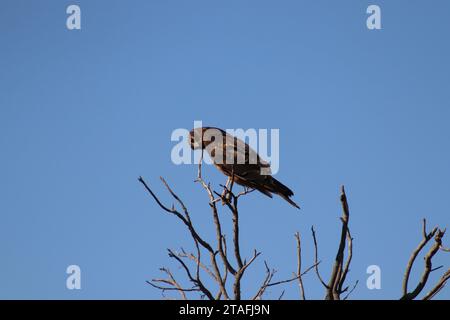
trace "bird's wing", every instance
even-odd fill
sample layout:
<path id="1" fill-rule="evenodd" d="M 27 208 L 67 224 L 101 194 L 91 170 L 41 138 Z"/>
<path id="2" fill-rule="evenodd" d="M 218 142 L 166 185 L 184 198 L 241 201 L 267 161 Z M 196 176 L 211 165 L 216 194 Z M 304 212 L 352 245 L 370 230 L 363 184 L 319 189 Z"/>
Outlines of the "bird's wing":
<path id="1" fill-rule="evenodd" d="M 261 169 L 265 169 L 265 175 L 270 175 L 270 164 L 264 160 L 246 143 L 240 139 L 226 133 L 224 133 L 223 139 L 219 139 L 212 144 L 207 150 L 216 165 L 217 165 L 223 170 L 246 178 L 255 177 L 261 175 Z"/>

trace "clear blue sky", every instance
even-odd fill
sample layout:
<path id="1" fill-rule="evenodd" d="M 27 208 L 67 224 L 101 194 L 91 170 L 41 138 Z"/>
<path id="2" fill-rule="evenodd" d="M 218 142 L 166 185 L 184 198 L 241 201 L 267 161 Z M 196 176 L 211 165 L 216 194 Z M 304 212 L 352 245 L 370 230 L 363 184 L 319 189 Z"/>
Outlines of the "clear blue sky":
<path id="1" fill-rule="evenodd" d="M 313 224 L 318 232 L 322 273 L 328 280 L 340 233 L 339 185 L 347 186 L 355 255 L 348 282 L 361 281 L 352 297 L 371 299 L 399 297 L 404 269 L 409 255 L 421 239 L 421 219 L 427 216 L 430 226 L 449 227 L 450 193 L 450 88 L 449 1 L 442 1 L 241 1 L 8 1 L 0 4 L 0 298 L 115 298 L 160 299 L 161 294 L 144 281 L 161 275 L 157 268 L 168 265 L 177 275 L 179 270 L 166 253 L 166 247 L 192 249 L 192 242 L 178 220 L 160 211 L 136 180 L 141 174 L 163 200 L 172 202 L 157 178 L 163 175 L 190 208 L 192 217 L 206 238 L 213 240 L 211 218 L 204 192 L 192 182 L 196 174 L 195 166 L 175 166 L 170 159 L 172 129 L 192 127 L 194 120 L 222 128 L 280 128 L 280 169 L 276 177 L 295 191 L 295 198 L 303 207 L 299 213 L 280 198 L 270 199 L 254 192 L 241 203 L 242 252 L 249 257 L 254 247 L 264 253 L 248 274 L 242 290 L 251 293 L 264 277 L 264 258 L 278 271 L 277 279 L 289 278 L 296 267 L 294 231 L 302 232 L 305 268 L 312 263 L 313 250 L 310 228 Z M 66 7 L 72 3 L 82 6 L 82 31 L 66 30 Z M 78 264 L 82 271 L 82 290 L 68 291 L 65 286 L 67 265 Z M 365 285 L 367 265 L 378 264 L 382 271 L 382 290 L 368 290 Z M 382 11 L 382 30 L 370 31 L 366 28 L 367 5 L 379 4 Z M 323 298 L 323 290 L 312 272 L 305 279 L 307 298 Z M 211 166 L 203 172 L 216 188 L 225 179 Z M 297 284 L 285 286 L 285 298 L 298 298 Z M 449 255 L 440 254 L 435 263 L 449 266 Z M 283 288 L 273 288 L 267 297 L 277 297 Z M 440 298 L 450 298 L 450 290 L 445 289 Z M 422 272 L 422 259 L 418 263 L 415 274 Z M 441 274 L 432 273 L 433 282 Z"/>

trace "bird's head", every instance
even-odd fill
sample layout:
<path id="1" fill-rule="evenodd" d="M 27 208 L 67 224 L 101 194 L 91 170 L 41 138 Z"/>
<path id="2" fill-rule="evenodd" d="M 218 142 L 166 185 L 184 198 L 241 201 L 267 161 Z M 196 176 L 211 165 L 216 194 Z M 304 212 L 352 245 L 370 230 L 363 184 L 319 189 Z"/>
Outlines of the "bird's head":
<path id="1" fill-rule="evenodd" d="M 193 150 L 200 149 L 205 149 L 209 144 L 213 142 L 217 139 L 219 139 L 225 135 L 224 131 L 220 129 L 211 127 L 200 127 L 194 129 L 190 131 L 189 136 L 190 146 Z"/>

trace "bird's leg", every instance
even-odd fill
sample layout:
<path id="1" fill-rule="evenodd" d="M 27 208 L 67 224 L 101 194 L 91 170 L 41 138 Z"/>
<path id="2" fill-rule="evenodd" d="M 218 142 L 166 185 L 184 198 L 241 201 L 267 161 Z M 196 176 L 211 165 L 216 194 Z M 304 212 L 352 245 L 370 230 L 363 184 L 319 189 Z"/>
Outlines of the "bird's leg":
<path id="1" fill-rule="evenodd" d="M 198 166 L 198 171 L 196 180 L 193 181 L 196 182 L 202 181 L 202 169 L 203 153 L 203 148 L 201 151 L 201 155 Z"/>
<path id="2" fill-rule="evenodd" d="M 232 177 L 231 176 L 231 181 L 230 185 L 228 189 L 230 196 L 232 193 L 232 189 L 234 185 L 234 173 Z"/>
<path id="3" fill-rule="evenodd" d="M 221 198 L 224 198 L 228 191 L 228 188 L 231 182 L 231 177 L 227 177 L 227 180 L 225 185 L 224 188 L 223 192 L 221 196 L 223 197 Z"/>
<path id="4" fill-rule="evenodd" d="M 229 201 L 230 196 L 230 192 L 229 187 L 230 183 L 232 183 L 232 178 L 230 177 L 228 177 L 226 183 L 224 187 L 224 189 L 221 195 L 222 201 L 222 205 L 226 204 L 225 203 L 225 201 Z"/>

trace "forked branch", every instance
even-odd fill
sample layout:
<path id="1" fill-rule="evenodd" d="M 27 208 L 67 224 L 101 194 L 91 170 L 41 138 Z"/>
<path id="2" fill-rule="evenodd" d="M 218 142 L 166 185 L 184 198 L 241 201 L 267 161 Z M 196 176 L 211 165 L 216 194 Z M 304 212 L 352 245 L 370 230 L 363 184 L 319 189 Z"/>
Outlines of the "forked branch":
<path id="1" fill-rule="evenodd" d="M 417 248 L 413 252 L 407 264 L 402 287 L 403 293 L 401 300 L 411 300 L 416 298 L 423 290 L 429 279 L 430 274 L 440 268 L 433 268 L 432 258 L 443 248 L 442 239 L 444 237 L 446 230 L 442 230 L 436 227 L 428 233 L 426 229 L 426 220 L 423 218 L 422 239 Z M 425 255 L 424 260 L 424 269 L 421 277 L 415 288 L 409 292 L 408 288 L 411 271 L 418 255 L 434 237 L 434 242 L 433 244 Z M 424 300 L 428 300 L 432 298 L 443 288 L 450 277 L 450 269 L 443 274 L 443 275 L 436 285 L 423 297 Z"/>

